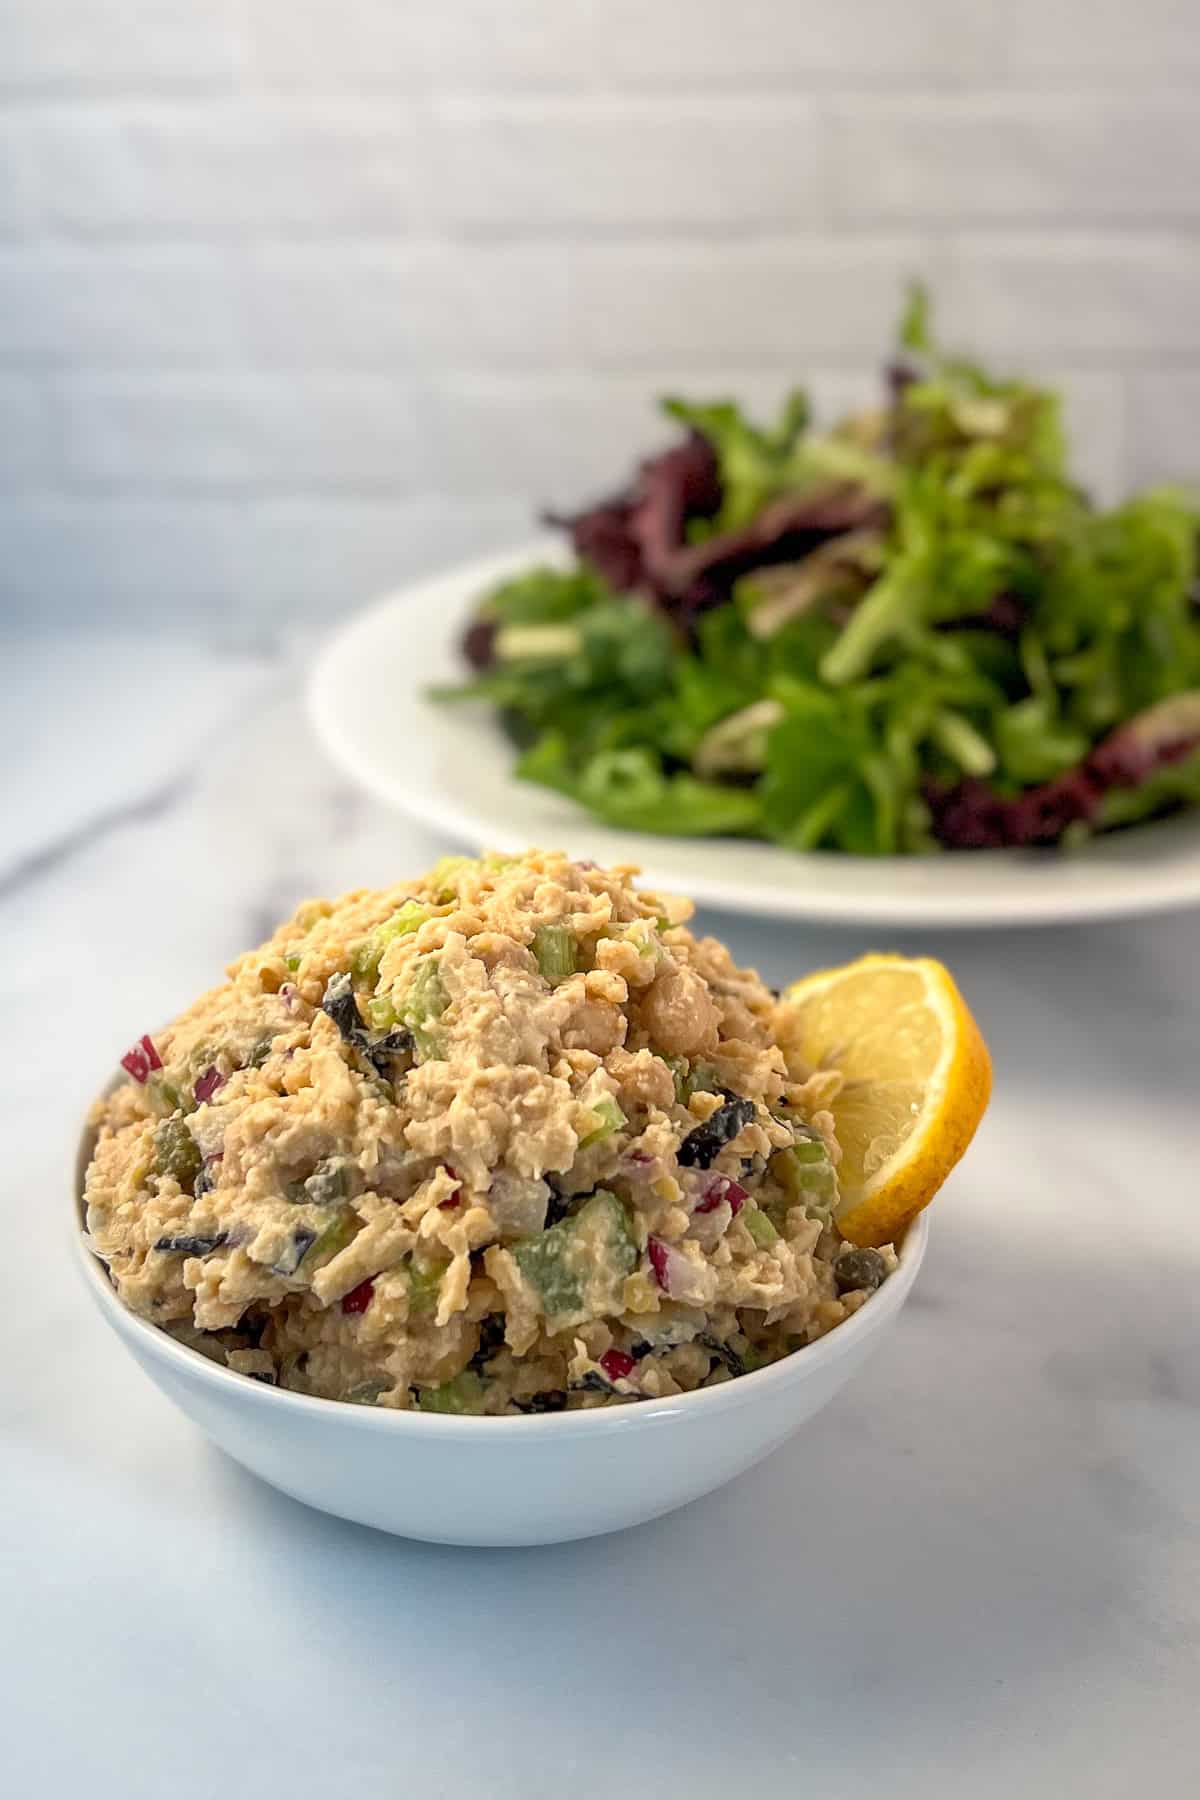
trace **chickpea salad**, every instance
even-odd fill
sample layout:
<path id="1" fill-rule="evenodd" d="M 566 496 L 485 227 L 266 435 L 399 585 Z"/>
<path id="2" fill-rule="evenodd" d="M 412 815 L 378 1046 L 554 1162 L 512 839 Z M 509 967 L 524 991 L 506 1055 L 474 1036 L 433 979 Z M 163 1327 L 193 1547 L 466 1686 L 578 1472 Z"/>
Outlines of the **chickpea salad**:
<path id="1" fill-rule="evenodd" d="M 691 903 L 635 888 L 634 873 L 534 851 L 521 857 L 446 858 L 421 880 L 307 904 L 165 1030 L 145 1035 L 121 1060 L 129 1078 L 93 1107 L 96 1146 L 84 1181 L 88 1237 L 126 1307 L 241 1375 L 330 1400 L 443 1413 L 507 1415 L 610 1406 L 722 1384 L 813 1342 L 859 1308 L 896 1267 L 895 1252 L 844 1243 L 835 1224 L 839 1151 L 830 1110 L 842 1076 L 803 1066 L 785 1004 L 717 940 L 690 932 Z"/>

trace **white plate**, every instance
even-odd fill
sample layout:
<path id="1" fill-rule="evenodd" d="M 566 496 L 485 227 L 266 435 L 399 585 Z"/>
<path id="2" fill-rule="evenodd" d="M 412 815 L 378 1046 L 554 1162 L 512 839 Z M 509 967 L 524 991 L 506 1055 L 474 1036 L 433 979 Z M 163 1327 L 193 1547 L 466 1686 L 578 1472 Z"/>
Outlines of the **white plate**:
<path id="1" fill-rule="evenodd" d="M 516 852 L 538 845 L 605 862 L 636 862 L 648 884 L 719 908 L 766 917 L 844 923 L 973 926 L 1093 919 L 1167 910 L 1200 901 L 1200 817 L 1190 815 L 1095 840 L 1076 852 L 994 851 L 883 859 L 792 852 L 761 841 L 680 839 L 616 830 L 596 822 L 561 795 L 512 778 L 513 750 L 486 707 L 435 704 L 426 696 L 429 685 L 462 679 L 458 637 L 480 592 L 536 561 L 563 563 L 563 546 L 547 538 L 502 555 L 476 560 L 388 596 L 342 629 L 325 648 L 312 674 L 309 697 L 314 726 L 331 754 L 364 787 L 417 821 L 471 847 Z"/>

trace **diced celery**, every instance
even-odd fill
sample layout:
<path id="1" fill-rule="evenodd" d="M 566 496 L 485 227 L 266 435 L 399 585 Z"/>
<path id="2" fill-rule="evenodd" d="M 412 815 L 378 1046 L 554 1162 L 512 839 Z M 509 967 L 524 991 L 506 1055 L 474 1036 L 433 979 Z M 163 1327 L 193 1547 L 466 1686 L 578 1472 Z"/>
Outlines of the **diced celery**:
<path id="1" fill-rule="evenodd" d="M 661 949 L 654 921 L 643 918 L 613 929 L 612 935 L 619 936 L 636 950 L 639 956 L 646 958 L 658 958 Z"/>
<path id="2" fill-rule="evenodd" d="M 615 1134 L 628 1121 L 614 1097 L 604 1096 L 598 1100 L 589 1109 L 601 1121 L 598 1126 L 579 1140 L 579 1149 L 584 1150 Z"/>
<path id="3" fill-rule="evenodd" d="M 417 1052 L 423 1060 L 437 1057 L 442 1051 L 441 1034 L 435 1029 L 435 1021 L 441 1017 L 449 1002 L 436 957 L 428 956 L 418 960 L 407 992 L 397 1005 L 397 1021 L 404 1024 L 412 1035 Z"/>
<path id="4" fill-rule="evenodd" d="M 433 915 L 429 907 L 418 901 L 411 899 L 405 901 L 400 908 L 377 928 L 375 935 L 387 943 L 398 937 L 413 933 Z"/>
<path id="5" fill-rule="evenodd" d="M 676 1098 L 680 1104 L 685 1104 L 695 1092 L 720 1092 L 719 1076 L 715 1068 L 707 1062 L 698 1061 L 693 1065 L 684 1057 L 669 1056 L 662 1058 L 671 1070 L 674 1081 Z"/>
<path id="6" fill-rule="evenodd" d="M 537 927 L 534 934 L 532 948 L 542 976 L 552 986 L 556 986 L 575 972 L 578 965 L 576 938 L 567 926 L 546 924 Z"/>
<path id="7" fill-rule="evenodd" d="M 428 1269 L 421 1269 L 410 1263 L 405 1271 L 409 1292 L 409 1312 L 412 1317 L 429 1313 L 436 1307 L 442 1278 L 445 1272 L 446 1265 L 437 1265 Z"/>
<path id="8" fill-rule="evenodd" d="M 455 1414 L 481 1413 L 485 1386 L 480 1376 L 470 1369 L 465 1369 L 451 1380 L 436 1387 L 425 1387 L 417 1389 L 417 1405 L 419 1410 L 436 1413 Z"/>
<path id="9" fill-rule="evenodd" d="M 568 1262 L 568 1251 L 573 1241 L 575 1220 L 566 1218 L 538 1236 L 514 1247 L 513 1255 L 522 1274 L 538 1292 L 544 1311 L 552 1317 L 576 1314 L 582 1305 L 582 1273 Z"/>
<path id="10" fill-rule="evenodd" d="M 394 1004 L 390 995 L 372 997 L 366 1004 L 366 1011 L 369 1024 L 375 1030 L 388 1031 L 397 1024 L 397 1016 Z"/>
<path id="11" fill-rule="evenodd" d="M 293 973 L 299 970 L 302 959 L 302 955 L 298 952 L 286 954 L 284 959 L 287 969 Z"/>
<path id="12" fill-rule="evenodd" d="M 619 1307 L 621 1282 L 636 1267 L 638 1251 L 622 1201 L 606 1190 L 598 1190 L 575 1214 L 513 1248 L 513 1255 L 522 1274 L 537 1291 L 544 1313 L 559 1327 L 588 1317 L 584 1302 L 589 1287 L 596 1293 L 604 1311 Z"/>
<path id="13" fill-rule="evenodd" d="M 437 890 L 439 899 L 444 902 L 454 898 L 457 894 L 459 877 L 468 870 L 473 870 L 479 867 L 478 859 L 452 855 L 440 858 L 430 873 L 429 882 Z"/>
<path id="14" fill-rule="evenodd" d="M 690 1071 L 690 1064 L 686 1057 L 669 1055 L 662 1057 L 672 1075 L 676 1099 L 681 1104 L 685 1103 L 688 1096 L 687 1083 Z"/>
<path id="15" fill-rule="evenodd" d="M 161 1073 L 151 1074 L 146 1090 L 147 1096 L 156 1115 L 166 1118 L 177 1112 L 189 1113 L 195 1110 L 195 1103 L 189 1089 L 180 1090 Z"/>
<path id="16" fill-rule="evenodd" d="M 350 964 L 351 972 L 357 984 L 372 984 L 378 979 L 378 970 L 382 949 L 372 936 L 364 939 L 356 945 L 351 955 Z"/>
<path id="17" fill-rule="evenodd" d="M 776 1228 L 766 1214 L 753 1205 L 747 1205 L 740 1216 L 755 1243 L 760 1248 L 768 1248 L 778 1240 L 779 1234 Z"/>
<path id="18" fill-rule="evenodd" d="M 701 1060 L 692 1065 L 689 1078 L 689 1095 L 697 1092 L 716 1093 L 720 1091 L 720 1081 L 718 1072 L 712 1064 Z"/>
<path id="19" fill-rule="evenodd" d="M 770 1162 L 770 1172 L 785 1191 L 787 1205 L 801 1205 L 809 1216 L 827 1225 L 838 1202 L 837 1178 L 824 1141 L 814 1129 L 798 1121 L 793 1121 L 795 1140 L 790 1148 L 776 1152 Z"/>
<path id="20" fill-rule="evenodd" d="M 321 1232 L 305 1252 L 302 1260 L 311 1269 L 328 1261 L 350 1244 L 358 1233 L 359 1225 L 358 1216 L 352 1208 L 346 1208 Z"/>
<path id="21" fill-rule="evenodd" d="M 362 1405 L 373 1405 L 377 1403 L 381 1395 L 389 1391 L 390 1383 L 385 1379 L 369 1379 L 351 1388 L 344 1397 L 348 1403 Z"/>
<path id="22" fill-rule="evenodd" d="M 388 944 L 398 937 L 416 932 L 433 914 L 429 906 L 410 898 L 355 948 L 351 960 L 352 972 L 360 983 L 373 983 L 378 977 L 380 963 Z"/>

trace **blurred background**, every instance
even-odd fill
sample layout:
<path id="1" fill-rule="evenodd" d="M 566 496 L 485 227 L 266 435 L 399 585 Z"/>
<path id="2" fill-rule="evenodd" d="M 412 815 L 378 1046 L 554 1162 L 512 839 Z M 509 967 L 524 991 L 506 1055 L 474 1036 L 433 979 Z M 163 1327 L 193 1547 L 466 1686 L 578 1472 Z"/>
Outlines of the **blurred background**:
<path id="1" fill-rule="evenodd" d="M 1200 383 L 1200 146 L 1194 98 L 1200 48 L 1194 0 L 1023 0 L 968 6 L 957 0 L 738 0 L 505 0 L 0 0 L 0 583 L 6 621 L 44 631 L 103 623 L 258 650 L 295 619 L 317 626 L 414 572 L 528 535 L 535 504 L 576 500 L 620 477 L 654 433 L 652 397 L 665 387 L 767 399 L 800 378 L 824 413 L 871 392 L 910 273 L 930 281 L 946 339 L 1063 384 L 1083 473 L 1104 498 L 1136 479 L 1195 474 Z"/>

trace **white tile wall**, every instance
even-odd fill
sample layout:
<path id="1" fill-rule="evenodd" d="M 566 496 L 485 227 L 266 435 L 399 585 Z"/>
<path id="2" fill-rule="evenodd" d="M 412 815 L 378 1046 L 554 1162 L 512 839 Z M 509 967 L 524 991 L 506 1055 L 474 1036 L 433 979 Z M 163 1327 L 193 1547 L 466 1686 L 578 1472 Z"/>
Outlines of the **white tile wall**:
<path id="1" fill-rule="evenodd" d="M 0 0 L 0 608 L 50 627 L 85 614 L 254 640 L 294 615 L 318 622 L 418 568 L 521 535 L 539 502 L 566 503 L 614 480 L 658 433 L 650 401 L 659 389 L 738 390 L 766 402 L 799 377 L 827 410 L 867 394 L 909 272 L 933 281 L 947 335 L 1063 383 L 1085 475 L 1109 494 L 1140 478 L 1200 474 L 1200 0 L 594 0 Z"/>

